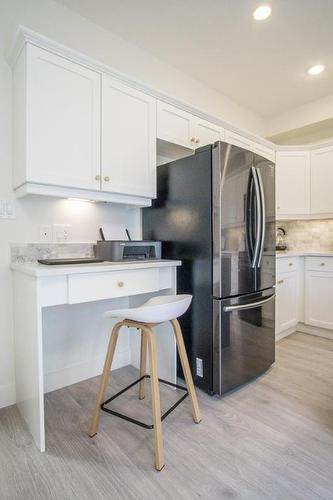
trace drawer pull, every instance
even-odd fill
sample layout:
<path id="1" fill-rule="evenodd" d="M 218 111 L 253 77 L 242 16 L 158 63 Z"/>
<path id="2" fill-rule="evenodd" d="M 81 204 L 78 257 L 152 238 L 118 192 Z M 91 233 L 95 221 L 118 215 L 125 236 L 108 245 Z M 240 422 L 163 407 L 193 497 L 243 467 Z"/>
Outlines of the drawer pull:
<path id="1" fill-rule="evenodd" d="M 118 287 L 123 287 L 124 286 L 124 282 L 123 281 L 119 281 L 117 284 Z"/>
<path id="2" fill-rule="evenodd" d="M 276 283 L 279 284 L 283 284 L 284 282 L 284 280 L 280 280 Z"/>

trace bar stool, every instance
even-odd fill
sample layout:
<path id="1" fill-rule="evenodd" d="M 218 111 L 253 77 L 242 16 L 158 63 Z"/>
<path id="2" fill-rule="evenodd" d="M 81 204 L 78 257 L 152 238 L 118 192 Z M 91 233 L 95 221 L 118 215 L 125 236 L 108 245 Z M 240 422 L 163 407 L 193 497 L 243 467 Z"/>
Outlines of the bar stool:
<path id="1" fill-rule="evenodd" d="M 202 420 L 198 403 L 180 326 L 177 318 L 186 312 L 192 300 L 192 295 L 173 295 L 171 296 L 161 296 L 152 298 L 138 308 L 123 309 L 107 311 L 103 316 L 107 317 L 126 318 L 116 323 L 112 330 L 106 357 L 100 386 L 89 433 L 91 438 L 97 434 L 101 410 L 119 417 L 145 428 L 154 429 L 155 453 L 155 467 L 159 472 L 165 465 L 164 458 L 163 443 L 161 422 L 189 395 L 191 399 L 194 423 L 198 423 Z M 120 328 L 124 326 L 138 328 L 141 332 L 140 378 L 107 400 L 103 402 L 109 378 L 113 358 Z M 181 386 L 158 378 L 156 340 L 152 328 L 158 324 L 170 320 L 172 326 L 185 379 L 186 387 Z M 107 408 L 106 405 L 135 385 L 139 383 L 139 399 L 143 399 L 145 395 L 144 380 L 149 377 L 151 381 L 152 411 L 153 421 L 152 425 L 141 422 Z M 159 386 L 159 381 L 163 383 L 185 391 L 184 395 L 170 408 L 161 417 Z M 146 360 L 147 346 L 149 355 L 150 375 L 146 374 Z"/>

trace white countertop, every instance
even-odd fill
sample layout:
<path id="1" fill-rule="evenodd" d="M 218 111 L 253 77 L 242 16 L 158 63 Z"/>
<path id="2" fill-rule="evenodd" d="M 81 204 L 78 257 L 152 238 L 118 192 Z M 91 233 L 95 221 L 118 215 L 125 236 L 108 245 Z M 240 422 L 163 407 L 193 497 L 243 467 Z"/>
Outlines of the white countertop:
<path id="1" fill-rule="evenodd" d="M 305 256 L 312 257 L 333 257 L 333 251 L 283 251 L 279 251 L 281 252 L 276 252 L 276 258 L 293 257 L 307 257 Z"/>
<path id="2" fill-rule="evenodd" d="M 125 270 L 151 268 L 172 267 L 181 266 L 181 261 L 177 260 L 173 260 L 161 259 L 163 260 L 120 262 L 106 262 L 87 264 L 65 265 L 44 265 L 36 262 L 22 263 L 12 263 L 11 268 L 12 270 L 36 277 L 45 276 L 54 276 L 74 274 L 90 273 Z"/>

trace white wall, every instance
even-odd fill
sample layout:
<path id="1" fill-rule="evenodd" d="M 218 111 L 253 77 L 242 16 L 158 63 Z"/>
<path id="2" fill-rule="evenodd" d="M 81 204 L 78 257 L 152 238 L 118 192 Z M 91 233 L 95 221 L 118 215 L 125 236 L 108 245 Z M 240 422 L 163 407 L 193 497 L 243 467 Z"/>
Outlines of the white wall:
<path id="1" fill-rule="evenodd" d="M 221 117 L 256 134 L 262 134 L 264 130 L 263 120 L 251 111 L 245 109 L 223 96 L 129 43 L 97 26 L 73 12 L 50 0 L 0 0 L 0 198 L 14 198 L 11 186 L 11 72 L 4 59 L 4 53 L 13 40 L 18 25 L 22 24 L 55 40 L 78 50 L 185 102 L 191 104 L 204 111 Z M 42 198 L 30 198 L 17 201 L 17 218 L 13 220 L 0 220 L 0 362 L 0 407 L 15 403 L 12 326 L 12 299 L 11 276 L 9 266 L 9 243 L 14 241 L 25 242 L 38 240 L 38 224 L 68 223 L 73 225 L 73 241 L 93 241 L 98 237 L 97 230 L 102 222 L 124 222 L 135 237 L 140 235 L 140 210 L 119 208 L 101 204 L 79 204 L 67 201 Z M 55 348 L 49 337 L 45 342 L 45 348 L 49 350 L 47 354 L 47 365 L 50 371 L 61 369 L 61 365 L 54 362 L 51 350 Z M 73 329 L 73 318 L 68 318 L 68 311 L 64 310 L 61 317 L 65 334 Z M 105 344 L 105 333 L 99 331 L 101 346 Z M 79 372 L 82 359 L 76 359 Z M 125 354 L 127 341 L 124 337 L 123 350 Z M 97 306 L 93 314 L 98 315 L 100 311 Z M 90 329 L 83 332 L 85 340 Z M 79 331 L 80 320 L 75 327 Z"/>

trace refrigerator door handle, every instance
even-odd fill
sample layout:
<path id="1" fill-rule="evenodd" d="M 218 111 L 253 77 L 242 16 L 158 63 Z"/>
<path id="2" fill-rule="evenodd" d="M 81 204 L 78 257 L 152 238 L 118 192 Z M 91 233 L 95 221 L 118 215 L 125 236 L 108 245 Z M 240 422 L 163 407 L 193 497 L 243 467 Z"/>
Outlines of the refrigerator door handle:
<path id="1" fill-rule="evenodd" d="M 260 306 L 265 304 L 269 302 L 275 297 L 275 293 L 262 300 L 253 303 L 230 306 L 224 306 L 223 311 L 226 312 L 230 312 L 235 311 L 252 309 Z"/>
<path id="2" fill-rule="evenodd" d="M 246 238 L 249 254 L 250 259 L 252 264 L 254 246 L 253 241 L 253 230 L 252 232 L 253 226 L 252 221 L 253 213 L 252 209 L 253 201 L 253 176 L 251 171 L 248 186 L 246 199 L 245 218 Z"/>
<path id="3" fill-rule="evenodd" d="M 261 233 L 259 249 L 258 258 L 256 265 L 258 267 L 260 267 L 261 263 L 264 246 L 265 236 L 265 223 L 266 217 L 265 198 L 262 179 L 260 171 L 257 167 L 256 169 L 259 187 L 260 196 L 261 214 Z"/>
<path id="4" fill-rule="evenodd" d="M 251 265 L 252 269 L 253 268 L 257 267 L 258 259 L 260 250 L 262 227 L 261 212 L 260 189 L 259 182 L 256 168 L 252 165 L 251 170 L 253 178 L 255 191 L 256 207 L 256 230 L 254 250 Z"/>

